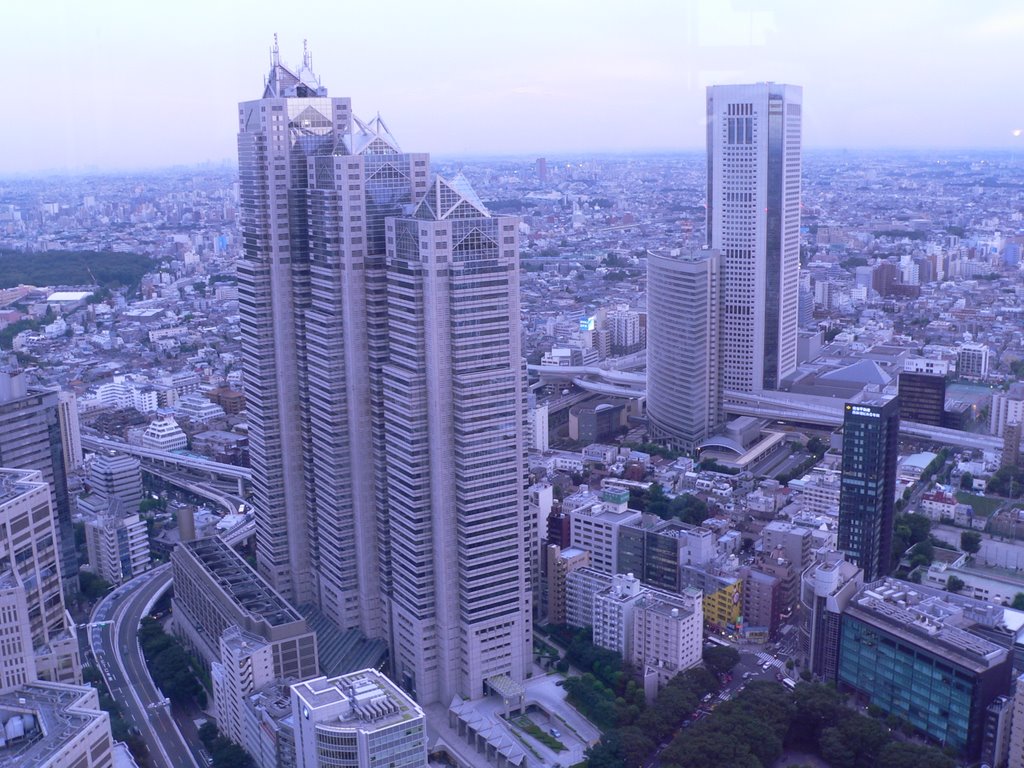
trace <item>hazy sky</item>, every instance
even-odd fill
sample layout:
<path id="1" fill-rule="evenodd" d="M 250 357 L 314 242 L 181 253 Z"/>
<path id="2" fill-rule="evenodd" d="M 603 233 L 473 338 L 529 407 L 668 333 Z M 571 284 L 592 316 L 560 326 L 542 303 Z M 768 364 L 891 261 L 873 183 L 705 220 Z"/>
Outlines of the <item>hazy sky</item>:
<path id="1" fill-rule="evenodd" d="M 1020 56 L 1024 40 L 1024 4 L 1018 0 L 899 0 L 848 2 L 741 0 L 451 0 L 300 0 L 20 0 L 5 3 L 1 30 L 7 95 L 0 125 L 0 174 L 59 169 L 125 169 L 235 158 L 236 102 L 260 97 L 273 34 L 278 32 L 283 62 L 298 66 L 307 38 L 316 71 L 331 95 L 352 97 L 355 114 L 370 117 L 379 111 L 404 149 L 444 154 L 548 154 L 607 150 L 696 149 L 703 147 L 704 85 L 769 80 L 804 85 L 805 147 L 1011 147 L 1024 141 L 1012 132 L 1024 126 L 1024 81 Z"/>

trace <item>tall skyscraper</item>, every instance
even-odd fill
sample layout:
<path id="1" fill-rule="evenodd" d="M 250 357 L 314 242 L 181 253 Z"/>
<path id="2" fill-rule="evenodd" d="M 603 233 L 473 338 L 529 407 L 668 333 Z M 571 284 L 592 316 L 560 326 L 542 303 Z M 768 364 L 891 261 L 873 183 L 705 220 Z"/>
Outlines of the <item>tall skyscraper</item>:
<path id="1" fill-rule="evenodd" d="M 380 370 L 386 355 L 386 291 L 384 279 L 384 219 L 421 197 L 427 187 L 428 156 L 402 153 L 381 119 L 365 123 L 352 116 L 350 98 L 330 98 L 312 71 L 309 52 L 296 72 L 281 64 L 276 47 L 262 98 L 239 106 L 240 196 L 244 255 L 238 266 L 240 311 L 260 570 L 284 596 L 296 604 L 315 603 L 342 629 L 358 627 L 373 637 L 383 633 L 383 608 L 379 598 L 379 548 L 387 549 L 387 537 L 379 537 L 378 509 L 386 522 L 386 506 L 377 502 L 384 486 L 375 471 L 375 459 L 383 455 Z"/>
<path id="2" fill-rule="evenodd" d="M 648 255 L 648 319 L 647 352 L 648 394 L 647 410 L 652 438 L 676 450 L 693 451 L 717 426 L 720 407 L 719 314 L 721 292 L 719 252 L 711 250 Z"/>
<path id="3" fill-rule="evenodd" d="M 449 702 L 455 693 L 473 699 L 483 694 L 487 680 L 503 675 L 521 680 L 530 665 L 530 602 L 525 515 L 525 378 L 519 328 L 517 219 L 491 216 L 461 174 L 449 180 L 438 177 L 411 216 L 387 221 L 390 362 L 384 367 L 386 440 L 391 541 L 393 663 L 397 680 L 422 701 Z"/>
<path id="4" fill-rule="evenodd" d="M 58 568 L 58 550 L 55 545 L 56 520 L 52 512 L 51 491 L 39 471 L 2 468 L 0 472 L 0 603 L 24 601 L 25 611 L 14 621 L 15 614 L 5 613 L 0 619 L 5 626 L 15 626 L 26 621 L 31 645 L 22 649 L 35 653 L 31 663 L 19 664 L 23 671 L 14 679 L 4 672 L 3 686 L 31 682 L 37 678 L 61 683 L 78 683 L 82 679 L 77 637 L 63 598 L 61 578 Z M 4 641 L 2 666 L 7 667 L 7 653 L 14 653 L 14 649 Z M 7 631 L 0 629 L 0 637 L 6 641 Z M 20 629 L 15 634 L 26 636 Z"/>
<path id="5" fill-rule="evenodd" d="M 488 681 L 521 680 L 529 666 L 531 638 L 528 556 L 533 544 L 525 510 L 525 375 L 519 332 L 517 220 L 490 216 L 464 178 L 438 179 L 428 188 L 428 155 L 403 153 L 380 117 L 366 123 L 353 116 L 349 98 L 330 98 L 312 71 L 309 53 L 297 72 L 282 65 L 275 48 L 263 98 L 240 104 L 239 165 L 244 254 L 238 272 L 259 571 L 294 604 L 314 603 L 341 629 L 359 628 L 369 636 L 389 639 L 395 678 L 423 703 L 481 696 Z"/>
<path id="6" fill-rule="evenodd" d="M 707 157 L 708 163 L 707 232 L 708 244 L 722 253 L 721 364 L 723 389 L 747 392 L 778 389 L 781 380 L 795 370 L 797 362 L 802 89 L 797 86 L 762 83 L 750 85 L 710 86 L 707 92 Z"/>
<path id="7" fill-rule="evenodd" d="M 864 571 L 864 582 L 868 583 L 887 575 L 891 570 L 899 422 L 899 399 L 879 397 L 875 402 L 847 403 L 844 411 L 843 448 L 839 516 L 838 549 L 846 553 L 851 560 Z"/>
<path id="8" fill-rule="evenodd" d="M 25 375 L 19 368 L 12 367 L 0 370 L 0 466 L 16 469 L 39 470 L 50 491 L 55 518 L 54 523 L 63 586 L 66 596 L 77 595 L 79 563 L 75 545 L 65 466 L 58 391 L 28 386 Z"/>

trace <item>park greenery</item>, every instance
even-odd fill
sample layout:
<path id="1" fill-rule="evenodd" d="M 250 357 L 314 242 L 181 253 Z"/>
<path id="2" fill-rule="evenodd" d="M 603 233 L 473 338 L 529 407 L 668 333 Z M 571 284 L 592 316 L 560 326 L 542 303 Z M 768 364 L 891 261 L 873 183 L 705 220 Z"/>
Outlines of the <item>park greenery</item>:
<path id="1" fill-rule="evenodd" d="M 562 626 L 541 628 L 567 649 L 565 661 L 584 672 L 580 677 L 568 677 L 563 684 L 570 703 L 602 730 L 602 741 L 587 751 L 587 768 L 638 768 L 649 764 L 656 753 L 661 768 L 702 768 L 719 765 L 740 768 L 766 768 L 775 764 L 786 750 L 814 753 L 835 768 L 953 768 L 954 762 L 937 748 L 899 741 L 892 733 L 902 727 L 910 733 L 910 727 L 896 719 L 883 720 L 859 714 L 833 686 L 801 681 L 792 691 L 773 681 L 752 682 L 732 700 L 721 704 L 702 720 L 694 721 L 703 700 L 720 689 L 719 678 L 739 663 L 739 653 L 731 647 L 708 646 L 703 653 L 704 665 L 679 674 L 660 690 L 654 702 L 648 706 L 633 669 L 623 664 L 618 654 L 593 646 L 590 629 L 579 630 Z"/>
<path id="2" fill-rule="evenodd" d="M 914 547 L 911 553 L 911 566 L 930 565 L 934 556 L 934 547 L 931 541 L 931 520 L 925 516 L 913 513 L 897 514 L 895 519 L 892 551 L 893 561 L 893 567 L 897 566 L 900 559 L 907 550 Z"/>
<path id="3" fill-rule="evenodd" d="M 740 662 L 740 654 L 736 649 L 730 646 L 709 645 L 704 648 L 702 655 L 702 659 L 704 663 L 712 673 L 719 675 L 731 672 L 734 667 Z"/>
<path id="4" fill-rule="evenodd" d="M 760 681 L 749 684 L 735 699 L 716 708 L 711 715 L 680 732 L 660 755 L 660 764 L 665 768 L 702 768 L 713 765 L 726 765 L 736 768 L 766 768 L 775 764 L 787 749 L 814 753 L 834 768 L 953 768 L 955 762 L 937 748 L 898 741 L 890 731 L 891 723 L 863 715 L 846 706 L 844 698 L 832 686 L 801 682 L 793 692 L 774 682 Z"/>
<path id="5" fill-rule="evenodd" d="M 197 674 L 203 674 L 201 667 L 187 652 L 179 640 L 165 633 L 159 621 L 146 616 L 141 623 L 138 634 L 138 638 L 150 672 L 154 682 L 167 698 L 177 704 L 188 705 L 194 702 L 202 709 L 207 705 L 207 694 L 197 678 Z"/>
<path id="6" fill-rule="evenodd" d="M 0 253 L 0 288 L 14 287 L 22 284 L 37 286 L 70 285 L 97 285 L 109 289 L 127 288 L 134 291 L 142 277 L 154 266 L 151 258 L 142 254 L 86 251 L 51 251 L 31 253 L 2 249 Z"/>

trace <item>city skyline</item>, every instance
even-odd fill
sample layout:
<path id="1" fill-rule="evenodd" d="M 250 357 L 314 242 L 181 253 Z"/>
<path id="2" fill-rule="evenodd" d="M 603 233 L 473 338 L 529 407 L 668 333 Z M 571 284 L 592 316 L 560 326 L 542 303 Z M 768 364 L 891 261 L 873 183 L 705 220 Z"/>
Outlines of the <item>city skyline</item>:
<path id="1" fill-rule="evenodd" d="M 435 154 L 464 156 L 567 152 L 696 150 L 703 143 L 703 88 L 721 82 L 799 82 L 815 97 L 805 108 L 805 147 L 1014 148 L 1024 143 L 1024 116 L 1017 101 L 999 97 L 1014 90 L 1012 41 L 1024 27 L 1024 12 L 1010 2 L 993 5 L 980 12 L 954 2 L 829 9 L 825 18 L 804 2 L 760 3 L 738 7 L 699 2 L 676 5 L 654 1 L 641 3 L 624 16 L 611 6 L 564 3 L 552 7 L 528 4 L 515 16 L 472 12 L 453 0 L 441 6 L 402 8 L 406 22 L 382 43 L 376 36 L 321 33 L 308 39 L 317 69 L 370 112 L 378 109 L 406 128 L 403 139 L 411 146 L 435 146 Z M 274 33 L 278 32 L 287 63 L 296 66 L 308 23 L 271 14 L 269 4 L 239 17 L 226 7 L 202 6 L 203 25 L 192 24 L 188 2 L 173 16 L 117 2 L 105 3 L 106 14 L 60 2 L 13 9 L 6 55 L 43 87 L 25 89 L 17 102 L 20 114 L 49 114 L 48 96 L 57 91 L 65 101 L 60 119 L 6 121 L 0 137 L 18 152 L 6 153 L 0 175 L 38 173 L 50 170 L 117 170 L 224 161 L 234 155 L 232 126 L 215 107 L 222 93 L 254 93 L 261 85 L 250 73 L 265 70 Z M 346 11 L 345 27 L 372 29 L 379 10 L 359 7 Z M 478 35 L 479 25 L 501 24 L 502 35 Z M 949 120 L 950 99 L 972 120 Z"/>

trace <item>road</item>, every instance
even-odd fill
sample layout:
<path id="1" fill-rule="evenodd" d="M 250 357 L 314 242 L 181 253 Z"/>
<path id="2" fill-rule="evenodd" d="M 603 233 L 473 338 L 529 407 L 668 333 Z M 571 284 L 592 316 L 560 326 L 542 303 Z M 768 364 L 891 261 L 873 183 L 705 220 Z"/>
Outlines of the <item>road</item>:
<path id="1" fill-rule="evenodd" d="M 152 682 L 137 640 L 137 631 L 149 603 L 170 586 L 172 575 L 170 564 L 165 564 L 122 585 L 102 599 L 94 609 L 89 630 L 89 646 L 113 699 L 118 702 L 130 727 L 137 728 L 148 747 L 152 768 L 198 768 L 198 764 L 184 739 L 167 706 L 162 704 L 165 700 Z"/>

